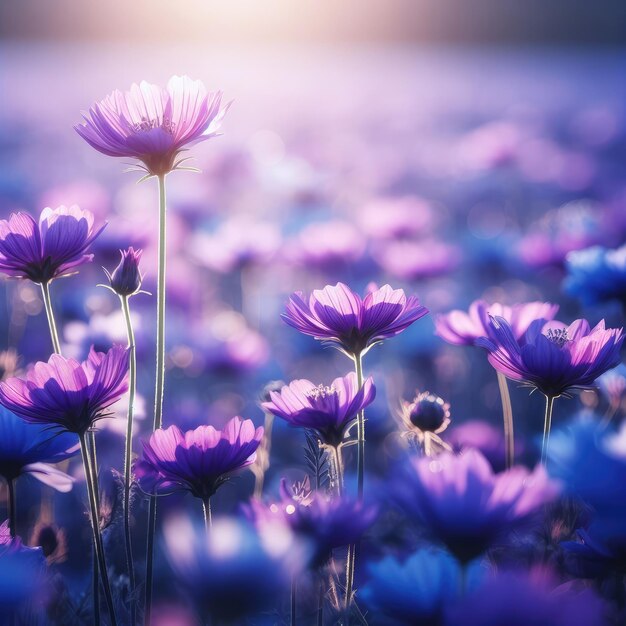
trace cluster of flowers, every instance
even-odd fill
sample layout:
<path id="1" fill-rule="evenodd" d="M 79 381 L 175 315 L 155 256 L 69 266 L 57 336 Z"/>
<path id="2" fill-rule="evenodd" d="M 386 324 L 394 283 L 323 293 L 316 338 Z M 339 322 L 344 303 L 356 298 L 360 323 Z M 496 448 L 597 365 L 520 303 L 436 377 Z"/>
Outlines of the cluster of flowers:
<path id="1" fill-rule="evenodd" d="M 324 624 L 391 623 L 445 626 L 508 624 L 592 626 L 623 618 L 626 470 L 625 438 L 597 425 L 578 426 L 549 441 L 555 399 L 589 388 L 621 362 L 622 330 L 580 319 L 568 324 L 554 320 L 559 307 L 541 301 L 508 306 L 475 301 L 467 312 L 453 311 L 435 318 L 436 334 L 450 344 L 481 347 L 499 376 L 505 448 L 493 464 L 484 446 L 446 436 L 452 408 L 439 396 L 420 390 L 397 411 L 402 452 L 383 483 L 367 480 L 366 410 L 376 401 L 375 377 L 364 374 L 365 358 L 373 347 L 396 337 L 430 312 L 415 298 L 389 286 L 368 285 L 364 297 L 342 283 L 291 296 L 282 317 L 288 325 L 347 356 L 351 370 L 329 383 L 302 379 L 268 387 L 261 403 L 266 427 L 235 415 L 220 430 L 208 424 L 183 432 L 163 409 L 165 379 L 166 175 L 183 168 L 182 150 L 215 135 L 227 107 L 221 107 L 221 94 L 209 94 L 199 82 L 175 76 L 164 90 L 144 82 L 126 94 L 116 92 L 95 106 L 76 130 L 90 145 L 106 155 L 137 159 L 147 178 L 156 177 L 160 188 L 155 401 L 153 428 L 138 458 L 133 458 L 134 413 L 138 371 L 130 299 L 142 292 L 141 251 L 128 247 L 105 285 L 119 297 L 128 345 L 113 345 L 105 353 L 92 348 L 84 362 L 62 355 L 49 286 L 93 259 L 88 249 L 101 232 L 90 212 L 74 207 L 43 210 L 38 223 L 22 212 L 0 222 L 0 272 L 40 285 L 54 350 L 50 358 L 0 382 L 0 472 L 8 486 L 9 519 L 0 529 L 0 572 L 0 605 L 2 619 L 15 620 L 39 610 L 53 623 L 65 619 L 50 569 L 51 557 L 59 550 L 60 532 L 51 522 L 36 534 L 36 548 L 25 548 L 18 532 L 16 481 L 27 473 L 62 492 L 72 488 L 76 478 L 53 465 L 81 452 L 88 497 L 94 552 L 92 608 L 96 620 L 105 605 L 110 623 L 150 623 L 158 500 L 175 492 L 191 493 L 203 508 L 204 526 L 178 514 L 167 517 L 162 531 L 171 568 L 202 623 L 243 623 L 248 619 Z M 112 543 L 103 510 L 96 442 L 99 424 L 122 398 L 127 398 L 127 427 L 120 490 L 123 496 L 124 583 L 113 582 Z M 506 378 L 539 391 L 546 399 L 541 462 L 532 470 L 517 461 L 514 413 Z M 292 483 L 284 477 L 278 498 L 264 497 L 263 480 L 271 461 L 273 417 L 306 431 L 307 442 L 300 457 L 309 469 L 305 479 Z M 212 516 L 212 498 L 232 474 L 247 467 L 255 472 L 255 494 L 236 517 Z M 146 518 L 145 577 L 137 571 L 136 485 L 150 503 Z M 396 528 L 399 515 L 408 536 L 400 536 Z M 345 576 L 337 567 L 345 559 Z"/>

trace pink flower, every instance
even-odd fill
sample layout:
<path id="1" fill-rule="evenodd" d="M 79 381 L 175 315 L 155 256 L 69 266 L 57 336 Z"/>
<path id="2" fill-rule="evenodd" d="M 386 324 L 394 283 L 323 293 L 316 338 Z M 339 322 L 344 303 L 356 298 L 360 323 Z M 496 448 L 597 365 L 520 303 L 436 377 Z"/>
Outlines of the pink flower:
<path id="1" fill-rule="evenodd" d="M 201 81 L 193 81 L 187 76 L 172 76 L 165 89 L 142 81 L 139 85 L 133 84 L 128 92 L 115 91 L 100 102 L 93 105 L 88 113 L 83 115 L 85 122 L 74 127 L 80 136 L 95 149 L 109 156 L 135 158 L 142 162 L 144 166 L 136 166 L 151 175 L 163 175 L 179 167 L 184 159 L 178 159 L 179 154 L 187 147 L 215 136 L 229 105 L 221 107 L 222 92 L 207 92 Z"/>

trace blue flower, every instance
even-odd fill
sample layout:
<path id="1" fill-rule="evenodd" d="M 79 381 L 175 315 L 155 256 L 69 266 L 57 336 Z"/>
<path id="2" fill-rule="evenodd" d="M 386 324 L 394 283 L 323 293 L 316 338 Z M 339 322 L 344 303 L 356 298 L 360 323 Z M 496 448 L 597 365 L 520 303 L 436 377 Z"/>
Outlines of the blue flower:
<path id="1" fill-rule="evenodd" d="M 572 252 L 566 257 L 566 266 L 568 275 L 564 282 L 564 290 L 569 294 L 577 298 L 585 305 L 590 306 L 611 300 L 626 301 L 626 244 L 621 247 L 613 250 L 595 246 L 584 250 Z"/>

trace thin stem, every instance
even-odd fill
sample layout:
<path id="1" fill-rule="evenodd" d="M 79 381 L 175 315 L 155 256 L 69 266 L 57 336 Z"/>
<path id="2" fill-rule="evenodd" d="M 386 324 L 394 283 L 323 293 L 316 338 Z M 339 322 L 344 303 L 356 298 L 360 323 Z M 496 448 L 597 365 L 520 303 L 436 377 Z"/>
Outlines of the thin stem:
<path id="1" fill-rule="evenodd" d="M 158 250 L 157 301 L 156 371 L 153 431 L 161 428 L 165 370 L 165 336 L 166 242 L 166 199 L 165 174 L 160 174 L 158 178 L 159 196 L 159 225 Z M 152 595 L 154 538 L 156 529 L 156 521 L 157 505 L 156 496 L 151 496 L 148 515 L 148 527 L 146 565 L 145 625 L 150 623 Z"/>
<path id="2" fill-rule="evenodd" d="M 97 507 L 99 512 L 100 495 L 99 492 L 98 465 L 95 432 L 91 431 L 87 433 L 87 441 L 92 471 L 92 476 L 93 488 Z M 99 581 L 99 572 L 97 567 L 94 567 L 92 573 L 92 583 L 94 603 L 94 618 L 99 623 L 100 618 Z M 97 557 L 94 546 L 93 560 L 95 564 Z"/>
<path id="3" fill-rule="evenodd" d="M 136 585 L 132 546 L 132 541 L 130 525 L 130 503 L 132 476 L 132 457 L 133 419 L 136 388 L 136 350 L 134 333 L 130 313 L 128 296 L 120 296 L 121 304 L 126 324 L 128 347 L 130 351 L 129 368 L 129 394 L 125 448 L 124 469 L 124 503 L 123 501 L 125 545 L 127 566 L 129 574 L 130 598 L 131 624 L 135 626 L 137 609 L 135 598 Z"/>
<path id="4" fill-rule="evenodd" d="M 344 479 L 343 462 L 342 455 L 341 446 L 332 447 L 333 453 L 333 458 L 334 462 L 337 481 L 337 494 L 340 498 L 342 496 L 344 484 Z"/>
<path id="5" fill-rule="evenodd" d="M 546 396 L 546 406 L 544 422 L 544 429 L 542 445 L 541 462 L 544 467 L 547 463 L 547 459 L 552 418 L 553 406 L 555 398 L 552 396 Z"/>
<path id="6" fill-rule="evenodd" d="M 364 412 L 362 409 L 357 416 L 357 483 L 358 499 L 362 501 L 364 486 L 364 464 L 365 442 L 365 419 Z M 363 380 L 362 357 L 360 353 L 354 355 L 355 369 L 357 380 L 357 388 L 360 389 L 363 385 Z"/>
<path id="7" fill-rule="evenodd" d="M 41 287 L 44 304 L 49 326 L 53 347 L 53 351 L 57 354 L 61 354 L 61 351 L 56 324 L 50 298 L 49 281 L 41 284 Z"/>
<path id="8" fill-rule="evenodd" d="M 8 493 L 8 513 L 10 534 L 12 538 L 15 538 L 17 534 L 16 529 L 16 510 L 15 487 L 15 483 L 14 479 L 7 479 Z"/>
<path id="9" fill-rule="evenodd" d="M 100 614 L 100 605 L 99 582 L 97 554 L 96 551 L 95 546 L 92 546 L 92 566 L 93 570 L 92 575 L 92 592 L 94 616 L 94 622 L 95 626 L 100 626 L 101 621 Z"/>
<path id="10" fill-rule="evenodd" d="M 157 300 L 157 326 L 156 349 L 156 381 L 155 390 L 153 431 L 162 427 L 162 412 L 165 370 L 165 318 L 166 274 L 166 202 L 165 175 L 158 175 L 159 189 L 159 220 L 158 253 Z"/>
<path id="11" fill-rule="evenodd" d="M 346 611 L 350 606 L 352 601 L 354 577 L 356 554 L 356 546 L 354 543 L 349 546 L 346 564 L 346 582 L 345 605 Z"/>
<path id="12" fill-rule="evenodd" d="M 297 604 L 297 581 L 295 575 L 291 579 L 291 601 L 290 620 L 291 626 L 297 626 L 297 609 L 296 611 Z"/>
<path id="13" fill-rule="evenodd" d="M 210 498 L 205 498 L 207 499 L 202 499 L 203 510 L 203 514 L 205 526 L 207 533 L 210 532 L 212 525 L 212 516 L 211 511 Z"/>
<path id="14" fill-rule="evenodd" d="M 506 469 L 510 469 L 513 465 L 515 456 L 514 447 L 514 428 L 512 408 L 508 386 L 506 378 L 502 373 L 498 371 L 497 376 L 502 405 L 505 443 L 505 457 Z"/>
<path id="15" fill-rule="evenodd" d="M 90 506 L 90 513 L 93 538 L 101 581 L 105 593 L 105 597 L 112 626 L 117 626 L 117 622 L 115 614 L 113 599 L 109 582 L 101 534 L 99 524 L 98 504 L 96 499 L 93 469 L 91 465 L 92 461 L 89 450 L 85 433 L 79 435 L 80 444 Z"/>

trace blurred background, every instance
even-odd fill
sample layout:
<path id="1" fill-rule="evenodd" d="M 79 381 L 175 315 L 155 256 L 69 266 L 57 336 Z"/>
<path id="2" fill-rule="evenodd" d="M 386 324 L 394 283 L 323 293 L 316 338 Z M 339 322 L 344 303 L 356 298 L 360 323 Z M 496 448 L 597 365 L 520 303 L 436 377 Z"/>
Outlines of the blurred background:
<path id="1" fill-rule="evenodd" d="M 560 303 L 563 322 L 582 317 L 622 325 L 621 302 L 609 299 L 581 305 L 575 293 L 564 290 L 568 253 L 596 245 L 614 248 L 624 243 L 626 224 L 626 2 L 615 0 L 587 3 L 568 0 L 390 0 L 327 2 L 267 0 L 226 2 L 144 0 L 83 3 L 72 0 L 24 0 L 0 4 L 0 93 L 0 213 L 23 210 L 38 214 L 45 206 L 76 203 L 109 224 L 94 246 L 95 262 L 52 286 L 66 353 L 82 358 L 91 344 L 104 348 L 125 337 L 117 299 L 97 285 L 117 263 L 121 246 L 144 247 L 145 289 L 155 293 L 157 183 L 123 171 L 125 164 L 92 151 L 71 128 L 96 99 L 141 80 L 164 84 L 172 74 L 188 74 L 233 100 L 220 137 L 192 149 L 200 174 L 176 172 L 169 177 L 168 369 L 165 424 L 222 423 L 236 413 L 263 422 L 257 399 L 268 381 L 304 377 L 326 383 L 351 369 L 347 359 L 289 328 L 278 319 L 289 293 L 343 280 L 361 291 L 373 280 L 416 293 L 433 314 L 467 306 L 476 298 L 510 303 L 539 299 Z M 400 400 L 426 388 L 451 402 L 453 425 L 478 418 L 501 423 L 496 377 L 479 351 L 448 346 L 433 334 L 432 315 L 368 355 L 365 370 L 374 377 L 380 393 L 368 416 L 368 442 L 385 453 L 368 456 L 370 472 L 382 474 L 401 449 L 392 418 Z M 47 328 L 38 291 L 26 283 L 0 283 L 0 350 L 17 349 L 19 367 L 49 355 Z M 140 405 L 147 398 L 142 436 L 149 430 L 154 356 L 154 297 L 138 296 L 132 301 L 138 338 Z M 301 476 L 301 434 L 278 423 L 266 489 L 275 491 L 281 475 Z M 531 451 L 542 424 L 542 400 L 512 386 L 514 407 L 525 412 L 517 429 Z M 101 435 L 103 464 L 120 465 L 124 420 L 111 420 Z M 216 510 L 228 511 L 251 492 L 252 476 L 246 475 L 216 495 Z M 558 406 L 556 421 L 577 410 L 594 410 L 603 401 L 594 393 Z"/>

